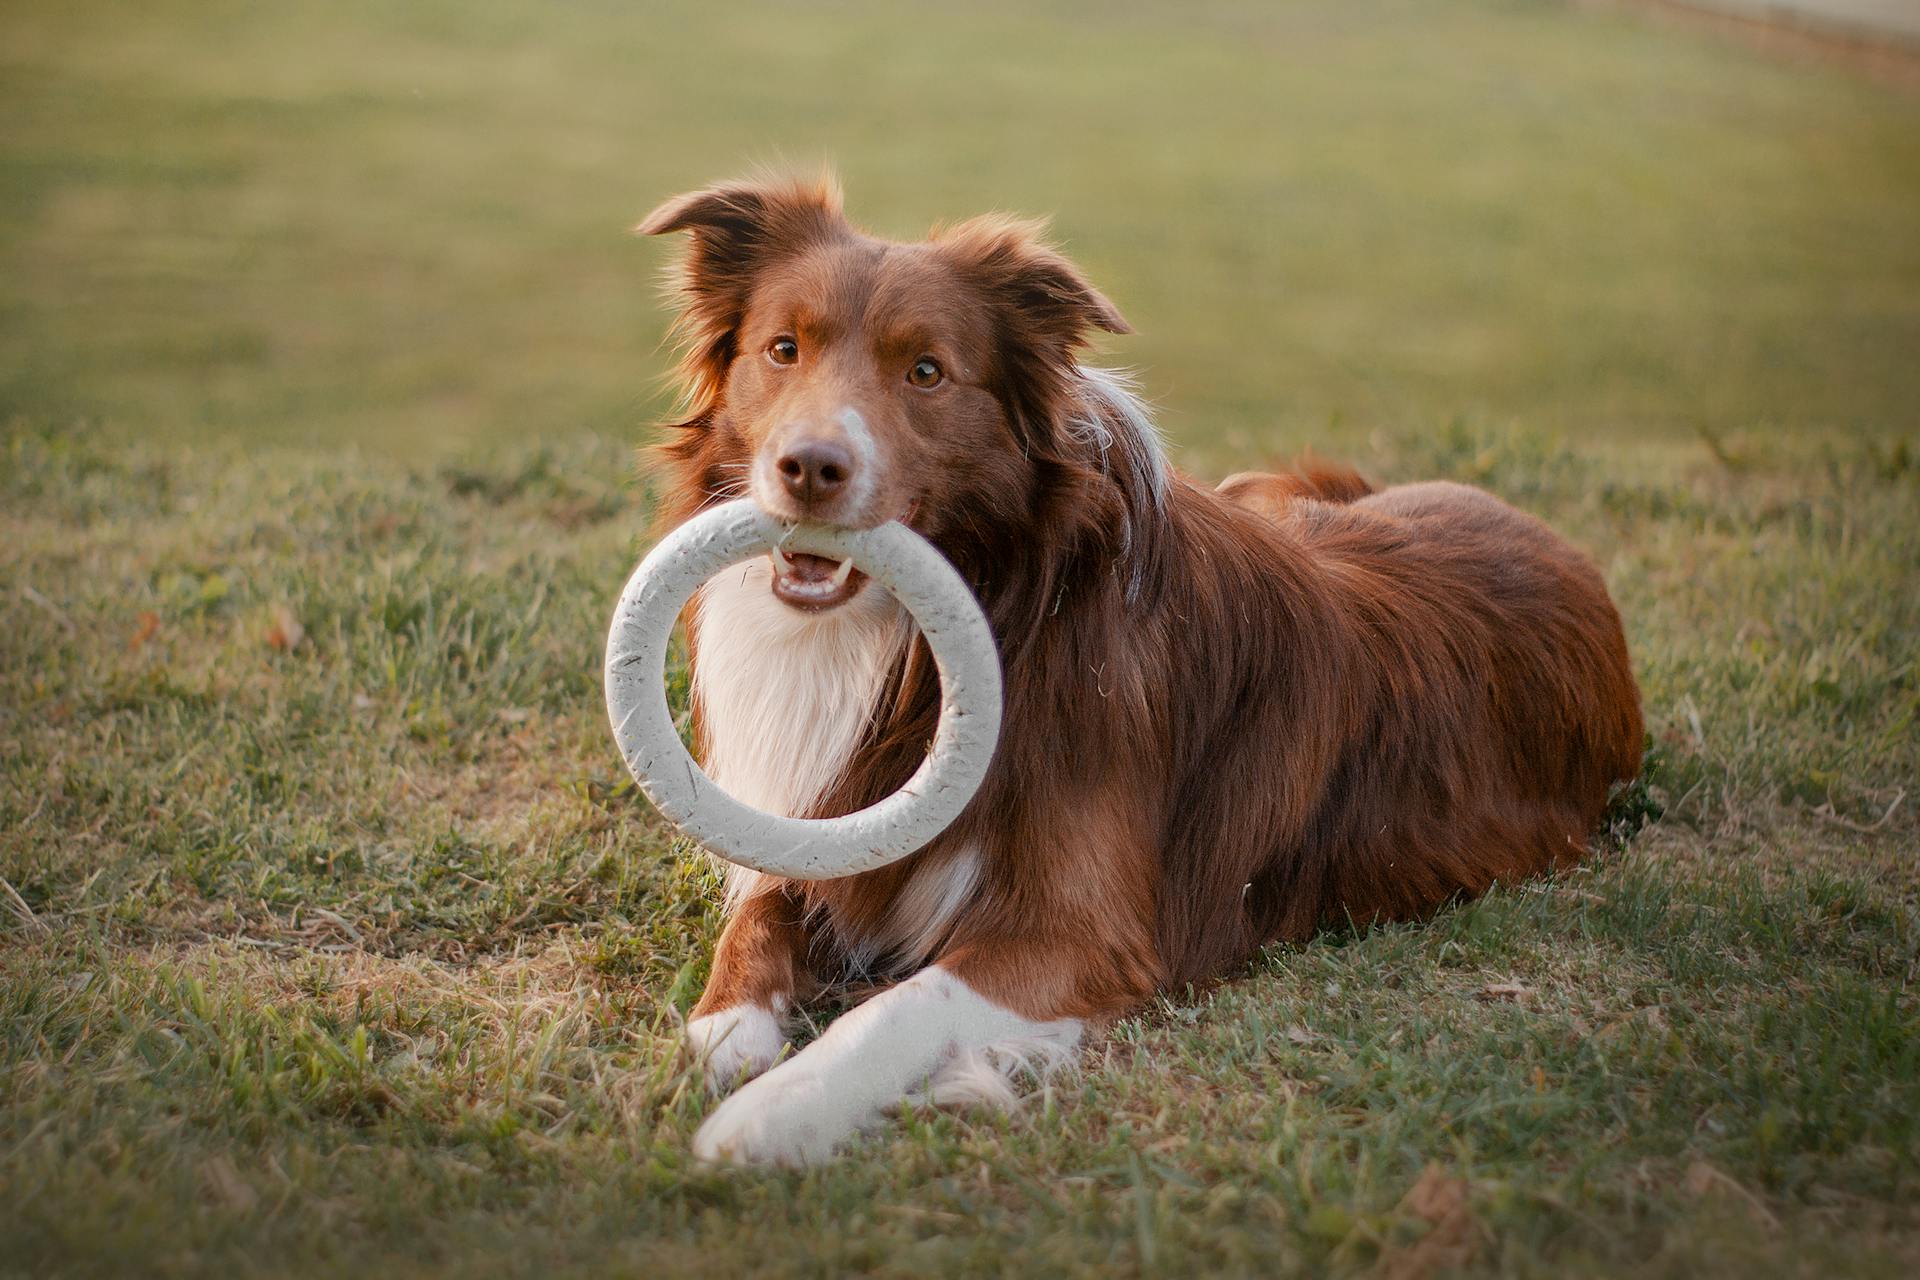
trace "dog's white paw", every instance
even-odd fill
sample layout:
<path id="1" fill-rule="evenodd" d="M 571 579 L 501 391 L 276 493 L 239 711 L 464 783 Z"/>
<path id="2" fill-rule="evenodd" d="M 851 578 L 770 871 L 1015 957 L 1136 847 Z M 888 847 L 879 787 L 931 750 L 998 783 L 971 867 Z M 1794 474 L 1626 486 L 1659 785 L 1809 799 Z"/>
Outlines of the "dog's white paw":
<path id="1" fill-rule="evenodd" d="M 832 1090 L 826 1082 L 803 1070 L 790 1074 L 785 1066 L 746 1085 L 727 1100 L 704 1122 L 693 1139 L 693 1152 L 701 1161 L 746 1164 L 769 1164 L 795 1168 L 826 1162 L 843 1140 L 884 1121 L 879 1109 L 867 1110 L 856 1101 Z"/>
<path id="2" fill-rule="evenodd" d="M 774 1064 L 786 1042 L 779 1018 L 772 1012 L 754 1004 L 741 1004 L 690 1020 L 684 1038 L 689 1049 L 703 1061 L 709 1089 L 718 1092 L 764 1072 Z"/>

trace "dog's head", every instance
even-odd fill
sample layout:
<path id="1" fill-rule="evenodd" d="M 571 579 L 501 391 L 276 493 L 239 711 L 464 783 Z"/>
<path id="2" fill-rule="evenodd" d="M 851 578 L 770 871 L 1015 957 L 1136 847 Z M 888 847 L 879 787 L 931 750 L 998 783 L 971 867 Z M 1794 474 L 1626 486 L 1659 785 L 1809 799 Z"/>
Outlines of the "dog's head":
<path id="1" fill-rule="evenodd" d="M 677 281 L 692 435 L 668 446 L 705 500 L 747 494 L 776 517 L 857 528 L 902 518 L 936 541 L 959 539 L 1005 510 L 1026 505 L 1049 467 L 1074 448 L 1062 408 L 1084 381 L 1074 357 L 1092 331 L 1127 332 L 1122 316 L 1067 260 L 1040 240 L 1037 225 L 999 216 L 975 218 L 908 245 L 869 237 L 847 223 L 833 182 L 732 183 L 670 199 L 639 224 L 641 234 L 689 231 L 693 240 Z M 799 608 L 830 609 L 858 591 L 858 575 L 815 557 L 796 557 L 775 579 L 774 593 Z"/>

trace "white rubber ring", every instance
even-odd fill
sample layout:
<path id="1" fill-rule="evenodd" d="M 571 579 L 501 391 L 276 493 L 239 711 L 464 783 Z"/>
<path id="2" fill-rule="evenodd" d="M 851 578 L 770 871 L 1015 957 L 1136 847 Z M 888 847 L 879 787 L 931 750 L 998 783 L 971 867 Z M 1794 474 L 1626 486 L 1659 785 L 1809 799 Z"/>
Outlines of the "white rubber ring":
<path id="1" fill-rule="evenodd" d="M 952 823 L 977 792 L 991 762 L 1002 719 L 1002 684 L 999 657 L 990 628 L 972 592 L 944 555 L 898 521 L 860 532 L 785 523 L 763 513 L 750 499 L 741 499 L 706 510 L 675 529 L 648 554 L 626 584 L 610 627 L 605 664 L 605 695 L 616 741 L 629 770 L 654 805 L 692 839 L 729 861 L 780 877 L 810 880 L 836 878 L 882 867 L 922 847 Z M 914 618 L 930 647 L 940 675 L 942 706 L 930 754 L 903 788 L 868 808 L 838 818 L 804 819 L 772 814 L 743 804 L 714 783 L 687 752 L 672 721 L 664 689 L 665 664 L 674 621 L 698 587 L 716 573 L 777 545 L 784 550 L 849 560 L 894 594 Z"/>

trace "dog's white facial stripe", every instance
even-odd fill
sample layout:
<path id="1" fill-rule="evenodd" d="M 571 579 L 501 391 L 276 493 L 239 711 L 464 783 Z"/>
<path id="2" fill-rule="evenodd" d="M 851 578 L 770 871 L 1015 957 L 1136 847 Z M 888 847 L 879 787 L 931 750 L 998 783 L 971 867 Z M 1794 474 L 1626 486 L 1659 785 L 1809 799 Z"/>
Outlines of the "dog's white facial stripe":
<path id="1" fill-rule="evenodd" d="M 853 600 L 827 613 L 807 613 L 782 604 L 771 592 L 772 566 L 762 557 L 727 570 L 702 587 L 694 620 L 693 694 L 701 717 L 708 775 L 742 802 L 785 816 L 801 815 L 838 779 L 869 723 L 885 676 L 913 634 L 909 616 L 880 584 L 871 581 Z M 759 874 L 736 869 L 728 873 L 729 910 L 758 887 Z"/>
<path id="2" fill-rule="evenodd" d="M 852 405 L 841 409 L 838 420 L 855 455 L 854 482 L 844 509 L 857 519 L 869 514 L 866 509 L 875 488 L 880 457 L 875 438 L 863 417 Z"/>
<path id="3" fill-rule="evenodd" d="M 976 1071 L 987 1062 L 1056 1060 L 1069 1056 L 1084 1030 L 1078 1019 L 1034 1022 L 990 1000 L 941 967 L 933 965 L 841 1017 L 812 1045 L 735 1093 L 704 1123 L 694 1138 L 693 1150 L 700 1159 L 799 1166 L 824 1161 L 843 1140 L 879 1124 L 886 1113 L 905 1101 L 940 1094 L 945 1069 L 959 1062 Z"/>
<path id="4" fill-rule="evenodd" d="M 879 470 L 883 463 L 882 451 L 870 427 L 859 410 L 849 404 L 832 416 L 853 456 L 852 481 L 850 488 L 833 508 L 839 513 L 835 518 L 851 525 L 864 524 L 879 513 L 868 510 L 880 480 Z M 751 462 L 749 491 L 762 509 L 776 514 L 793 510 L 785 495 L 785 486 L 777 470 L 777 457 L 785 445 L 762 447 Z"/>

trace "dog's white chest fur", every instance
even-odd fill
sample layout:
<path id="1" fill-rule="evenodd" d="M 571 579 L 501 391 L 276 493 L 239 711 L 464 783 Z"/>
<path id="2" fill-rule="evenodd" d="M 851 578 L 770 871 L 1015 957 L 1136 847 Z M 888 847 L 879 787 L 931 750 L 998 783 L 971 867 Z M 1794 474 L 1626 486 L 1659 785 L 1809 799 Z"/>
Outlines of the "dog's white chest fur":
<path id="1" fill-rule="evenodd" d="M 870 583 L 852 602 L 826 614 L 806 614 L 782 603 L 771 594 L 771 565 L 762 558 L 730 570 L 703 587 L 695 617 L 696 661 L 693 690 L 702 720 L 708 774 L 743 802 L 794 817 L 804 812 L 839 778 L 872 720 L 886 675 L 914 634 L 907 613 L 876 583 Z M 926 862 L 898 894 L 884 923 L 872 936 L 842 939 L 859 968 L 883 959 L 924 960 L 977 886 L 980 873 L 979 851 L 967 847 Z M 726 904 L 731 911 L 759 888 L 763 878 L 756 871 L 729 867 Z"/>
<path id="2" fill-rule="evenodd" d="M 772 566 L 762 557 L 727 570 L 702 587 L 693 624 L 696 655 L 692 691 L 702 723 L 706 773 L 742 802 L 775 813 L 797 817 L 818 800 L 842 773 L 872 717 L 886 672 L 912 635 L 909 617 L 888 592 L 871 582 L 852 602 L 825 614 L 808 614 L 783 604 L 771 594 Z M 729 911 L 754 892 L 762 879 L 758 872 L 729 867 L 727 897 Z"/>
<path id="3" fill-rule="evenodd" d="M 824 614 L 809 614 L 783 604 L 771 594 L 772 566 L 762 557 L 727 570 L 702 588 L 694 622 L 697 659 L 692 687 L 705 735 L 707 773 L 740 801 L 773 812 L 795 817 L 816 801 L 841 774 L 870 721 L 887 671 L 911 634 L 905 612 L 889 594 L 872 582 L 850 603 Z"/>

